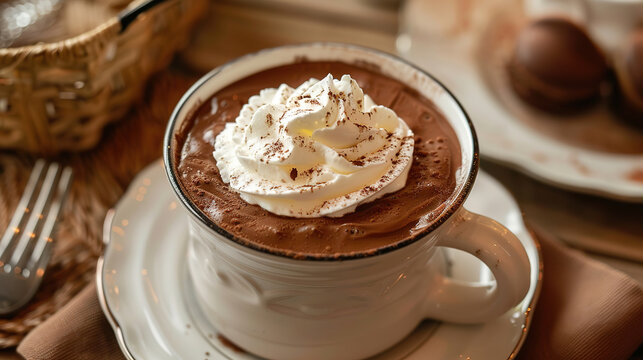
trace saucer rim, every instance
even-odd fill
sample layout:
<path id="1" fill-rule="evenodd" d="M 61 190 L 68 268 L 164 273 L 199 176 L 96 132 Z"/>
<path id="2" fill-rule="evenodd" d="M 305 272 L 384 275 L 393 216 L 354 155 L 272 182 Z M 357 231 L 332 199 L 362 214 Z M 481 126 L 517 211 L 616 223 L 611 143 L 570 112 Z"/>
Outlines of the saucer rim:
<path id="1" fill-rule="evenodd" d="M 111 229 L 116 210 L 122 203 L 132 188 L 128 188 L 126 191 L 114 206 L 107 211 L 103 225 L 103 237 L 104 249 L 97 262 L 96 273 L 96 285 L 98 301 L 103 313 L 114 332 L 117 342 L 121 351 L 127 360 L 138 360 L 132 353 L 128 347 L 122 327 L 119 323 L 108 304 L 103 280 L 104 276 L 105 255 L 110 247 L 111 241 Z M 542 290 L 544 265 L 541 245 L 533 230 L 527 226 L 523 212 L 520 211 L 522 225 L 529 235 L 534 244 L 538 258 L 538 278 L 531 300 L 528 305 L 522 325 L 522 329 L 519 339 L 511 352 L 506 360 L 511 360 L 515 358 L 524 344 L 532 322 L 534 312 Z M 132 183 L 143 174 L 155 166 L 158 166 L 158 161 L 154 161 L 142 169 L 135 177 L 132 181 Z M 512 200 L 516 200 L 511 196 Z"/>

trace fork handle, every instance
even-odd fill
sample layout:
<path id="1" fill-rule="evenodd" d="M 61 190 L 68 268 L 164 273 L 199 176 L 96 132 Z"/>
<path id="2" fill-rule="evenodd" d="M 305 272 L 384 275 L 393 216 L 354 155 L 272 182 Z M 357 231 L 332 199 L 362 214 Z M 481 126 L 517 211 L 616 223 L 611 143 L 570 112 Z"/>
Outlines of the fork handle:
<path id="1" fill-rule="evenodd" d="M 52 235 L 62 207 L 66 199 L 70 186 L 69 186 L 73 178 L 73 172 L 71 168 L 65 167 L 61 175 L 57 190 L 58 195 L 42 228 L 42 233 L 34 247 L 34 249 L 25 269 L 35 269 L 37 265 L 40 269 L 40 267 L 47 264 L 51 255 Z"/>

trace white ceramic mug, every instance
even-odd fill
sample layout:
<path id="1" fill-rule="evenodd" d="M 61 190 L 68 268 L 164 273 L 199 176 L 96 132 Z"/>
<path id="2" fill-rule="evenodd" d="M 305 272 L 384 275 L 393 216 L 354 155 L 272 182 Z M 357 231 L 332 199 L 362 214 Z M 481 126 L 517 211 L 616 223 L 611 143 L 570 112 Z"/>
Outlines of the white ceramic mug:
<path id="1" fill-rule="evenodd" d="M 507 229 L 494 220 L 468 211 L 462 206 L 473 184 L 478 166 L 478 148 L 473 127 L 465 112 L 451 93 L 427 73 L 396 57 L 373 50 L 342 44 L 317 43 L 281 47 L 262 51 L 239 58 L 208 73 L 190 88 L 173 111 L 166 133 L 164 155 L 166 171 L 179 200 L 190 214 L 189 271 L 201 310 L 212 324 L 231 341 L 252 353 L 269 358 L 288 359 L 357 359 L 377 354 L 404 338 L 425 318 L 461 323 L 479 323 L 495 318 L 516 305 L 524 298 L 529 286 L 529 261 L 520 241 Z M 457 186 L 437 220 L 419 236 L 367 253 L 350 254 L 343 257 L 297 258 L 288 253 L 271 251 L 257 246 L 246 246 L 203 214 L 189 199 L 177 181 L 173 153 L 177 145 L 174 133 L 198 106 L 223 87 L 254 73 L 270 68 L 302 60 L 314 61 L 338 61 L 369 65 L 407 85 L 434 102 L 456 132 L 461 148 L 462 166 L 456 172 Z M 438 246 L 456 248 L 472 254 L 488 266 L 496 279 L 495 285 L 456 282 L 431 268 L 431 259 Z"/>

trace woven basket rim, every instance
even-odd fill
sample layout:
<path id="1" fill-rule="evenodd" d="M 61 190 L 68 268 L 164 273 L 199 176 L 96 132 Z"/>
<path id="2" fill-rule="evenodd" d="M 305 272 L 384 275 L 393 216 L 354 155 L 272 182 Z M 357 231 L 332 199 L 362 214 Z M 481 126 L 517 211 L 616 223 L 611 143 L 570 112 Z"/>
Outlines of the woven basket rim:
<path id="1" fill-rule="evenodd" d="M 120 21 L 118 15 L 114 15 L 104 22 L 98 25 L 92 29 L 69 38 L 53 42 L 32 44 L 16 47 L 0 48 L 0 61 L 10 58 L 20 58 L 36 56 L 44 53 L 57 54 L 62 54 L 61 49 L 68 49 L 72 50 L 77 47 L 84 47 L 90 42 L 104 40 L 100 38 L 110 37 L 117 29 L 120 30 Z M 132 0 L 122 11 L 126 11 L 147 0 Z"/>
<path id="2" fill-rule="evenodd" d="M 28 55 L 37 55 L 46 52 L 53 52 L 58 51 L 63 48 L 71 48 L 79 46 L 84 46 L 89 42 L 94 40 L 104 34 L 111 31 L 113 27 L 120 26 L 118 18 L 115 15 L 108 20 L 100 24 L 96 27 L 88 31 L 67 39 L 48 43 L 39 43 L 17 47 L 5 48 L 0 48 L 0 57 L 14 57 Z"/>

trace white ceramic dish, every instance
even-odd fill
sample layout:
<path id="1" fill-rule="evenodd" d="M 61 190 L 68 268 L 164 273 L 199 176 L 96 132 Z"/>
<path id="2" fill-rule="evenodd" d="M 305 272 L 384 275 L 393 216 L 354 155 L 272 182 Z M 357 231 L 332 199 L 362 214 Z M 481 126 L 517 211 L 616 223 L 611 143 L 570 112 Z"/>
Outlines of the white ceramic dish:
<path id="1" fill-rule="evenodd" d="M 462 103 L 476 127 L 482 156 L 508 165 L 549 183 L 568 189 L 633 202 L 643 202 L 643 155 L 612 153 L 580 147 L 544 131 L 537 131 L 533 125 L 549 115 L 534 110 L 524 104 L 514 96 L 504 76 L 503 66 L 507 47 L 513 44 L 512 39 L 525 17 L 520 1 L 498 0 L 471 3 L 464 0 L 449 2 L 415 0 L 407 2 L 402 19 L 403 27 L 398 42 L 398 49 L 402 56 L 428 70 L 448 87 Z M 605 107 L 600 106 L 584 114 L 591 124 L 604 127 L 606 137 L 614 125 L 620 133 L 633 130 L 613 119 Z M 586 130 L 581 121 L 576 121 L 582 131 Z M 551 118 L 550 123 L 566 120 Z M 575 131 L 570 125 L 566 130 Z"/>
<path id="2" fill-rule="evenodd" d="M 186 269 L 187 233 L 187 218 L 172 194 L 159 160 L 139 174 L 106 222 L 105 232 L 106 250 L 98 265 L 97 275 L 99 300 L 113 328 L 124 354 L 131 359 L 256 359 L 225 344 L 199 314 L 192 297 Z M 499 318 L 482 325 L 456 325 L 431 322 L 425 322 L 411 335 L 393 348 L 376 357 L 382 359 L 425 359 L 430 355 L 432 359 L 470 358 L 483 360 L 513 358 L 524 340 L 541 284 L 539 281 L 542 269 L 538 247 L 523 224 L 520 210 L 507 191 L 488 175 L 480 173 L 466 204 L 472 210 L 494 218 L 516 234 L 526 249 L 531 265 L 531 286 L 527 295 L 519 305 Z M 489 282 L 490 271 L 470 255 L 454 250 L 445 250 L 444 255 L 448 261 L 434 265 L 445 267 L 447 273 L 455 278 L 470 281 Z"/>

